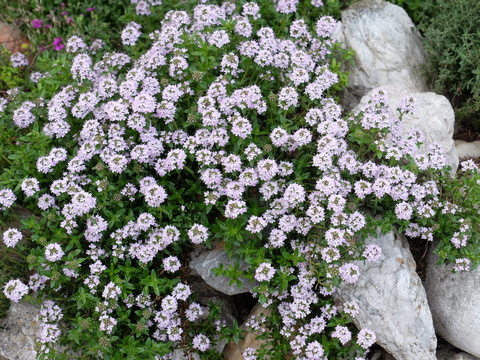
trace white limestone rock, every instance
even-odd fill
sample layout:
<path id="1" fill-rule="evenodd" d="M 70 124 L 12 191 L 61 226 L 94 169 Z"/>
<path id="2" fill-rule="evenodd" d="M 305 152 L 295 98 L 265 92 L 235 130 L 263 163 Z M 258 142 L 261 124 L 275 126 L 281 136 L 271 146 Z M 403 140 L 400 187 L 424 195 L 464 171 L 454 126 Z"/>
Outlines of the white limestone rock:
<path id="1" fill-rule="evenodd" d="M 374 88 L 389 84 L 394 84 L 414 92 L 427 92 L 427 85 L 421 74 L 421 67 L 425 61 L 421 35 L 414 29 L 414 25 L 408 15 L 401 7 L 382 0 L 363 0 L 353 4 L 341 14 L 341 24 L 334 34 L 334 39 L 343 43 L 345 47 L 354 50 L 354 66 L 350 69 L 349 86 L 343 98 L 343 104 L 347 109 L 352 109 L 366 93 Z"/>
<path id="2" fill-rule="evenodd" d="M 459 159 L 453 138 L 454 126 L 455 118 L 453 109 L 448 99 L 441 95 L 436 94 L 432 92 L 413 92 L 399 85 L 387 85 L 379 87 L 387 92 L 390 108 L 395 112 L 402 99 L 406 96 L 413 96 L 416 100 L 416 109 L 413 114 L 405 114 L 402 119 L 401 134 L 405 134 L 413 128 L 420 130 L 425 135 L 425 141 L 418 151 L 423 152 L 433 143 L 437 143 L 442 146 L 446 156 L 447 164 L 452 168 L 452 172 L 455 172 L 459 163 Z M 374 89 L 364 96 L 354 111 L 360 109 L 364 109 L 367 105 L 371 98 L 371 93 L 378 89 Z"/>
<path id="3" fill-rule="evenodd" d="M 354 319 L 355 324 L 361 328 L 367 328 L 375 331 L 377 338 L 377 343 L 394 356 L 398 360 L 410 360 L 414 359 L 431 360 L 436 360 L 435 354 L 437 341 L 431 315 L 422 283 L 415 270 L 416 265 L 409 248 L 408 242 L 404 236 L 392 231 L 383 235 L 379 233 L 377 237 L 370 237 L 365 240 L 366 244 L 376 243 L 382 247 L 383 255 L 375 263 L 358 261 L 354 264 L 360 267 L 360 278 L 355 284 L 342 283 L 335 294 L 336 300 L 342 303 L 353 301 L 359 305 L 359 312 Z"/>
<path id="4" fill-rule="evenodd" d="M 459 159 L 463 159 L 473 157 L 480 157 L 480 141 L 467 142 L 462 140 L 455 140 L 455 145 L 456 149 Z"/>
<path id="5" fill-rule="evenodd" d="M 460 349 L 476 357 L 480 357 L 480 343 L 479 339 L 480 329 L 480 294 L 479 290 L 480 278 L 480 267 L 470 272 L 464 272 L 452 274 L 452 264 L 448 264 L 437 265 L 438 256 L 431 251 L 427 254 L 427 262 L 425 290 L 426 290 L 436 332 L 443 338 L 451 344 Z"/>
<path id="6" fill-rule="evenodd" d="M 34 349 L 35 338 L 40 334 L 40 327 L 36 319 L 39 314 L 39 308 L 29 304 L 21 302 L 17 303 L 12 302 L 6 318 L 0 322 L 1 327 L 0 330 L 0 358 L 4 357 L 9 360 L 36 360 L 36 352 Z"/>

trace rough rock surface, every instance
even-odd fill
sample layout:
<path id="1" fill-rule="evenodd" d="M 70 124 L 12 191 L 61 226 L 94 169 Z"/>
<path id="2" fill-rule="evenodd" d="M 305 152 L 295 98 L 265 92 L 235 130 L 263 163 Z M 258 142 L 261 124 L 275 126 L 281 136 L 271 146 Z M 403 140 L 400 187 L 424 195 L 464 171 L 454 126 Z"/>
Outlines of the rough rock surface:
<path id="1" fill-rule="evenodd" d="M 21 303 L 12 303 L 8 312 L 7 318 L 1 321 L 0 325 L 3 329 L 0 328 L 0 359 L 3 357 L 9 360 L 36 360 L 36 353 L 34 350 L 34 342 L 35 336 L 39 334 L 40 328 L 36 318 L 39 313 L 39 308 L 29 304 L 20 302 Z"/>
<path id="2" fill-rule="evenodd" d="M 359 306 L 360 311 L 354 320 L 357 326 L 375 331 L 378 343 L 398 360 L 410 360 L 414 359 L 435 360 L 435 352 L 437 343 L 431 315 L 428 305 L 426 295 L 420 279 L 414 270 L 416 266 L 406 240 L 404 236 L 392 231 L 386 234 L 367 238 L 366 244 L 374 243 L 382 246 L 383 254 L 380 259 L 373 263 L 357 261 L 361 274 L 359 280 L 353 284 L 342 283 L 339 287 L 336 294 L 336 300 L 342 302 L 355 301 Z"/>
<path id="3" fill-rule="evenodd" d="M 427 271 L 425 287 L 427 294 L 436 331 L 439 335 L 451 344 L 459 348 L 476 357 L 480 357 L 480 343 L 479 339 L 480 329 L 480 294 L 478 290 L 480 286 L 480 267 L 472 271 L 452 274 L 452 265 L 436 265 L 438 259 L 437 255 L 430 251 L 427 257 Z"/>
<path id="4" fill-rule="evenodd" d="M 421 76 L 421 66 L 425 60 L 421 36 L 414 29 L 414 24 L 402 8 L 383 0 L 363 0 L 353 4 L 347 9 L 342 11 L 341 22 L 335 33 L 335 38 L 354 51 L 354 66 L 350 69 L 349 82 L 349 87 L 343 99 L 343 104 L 349 109 L 353 108 L 366 93 L 374 88 L 388 84 L 394 84 L 414 92 L 427 92 L 427 85 Z"/>
<path id="5" fill-rule="evenodd" d="M 216 276 L 212 270 L 219 267 L 222 264 L 226 270 L 231 266 L 235 266 L 235 260 L 229 258 L 225 251 L 219 248 L 206 251 L 192 257 L 190 264 L 190 268 L 193 275 L 198 275 L 209 285 L 221 292 L 228 295 L 234 295 L 248 292 L 257 284 L 240 277 L 241 287 L 234 283 L 230 285 L 231 278 L 220 276 Z M 250 266 L 244 262 L 240 261 L 239 266 L 239 271 L 243 271 Z"/>
<path id="6" fill-rule="evenodd" d="M 419 151 L 424 151 L 433 143 L 437 143 L 442 146 L 445 152 L 447 163 L 454 171 L 458 168 L 459 159 L 453 138 L 455 117 L 453 109 L 448 99 L 441 95 L 430 92 L 419 93 L 413 92 L 399 85 L 385 85 L 380 88 L 385 90 L 388 96 L 390 109 L 395 112 L 402 99 L 406 96 L 413 96 L 416 100 L 416 110 L 411 114 L 405 114 L 402 119 L 402 124 L 401 133 L 404 134 L 414 128 L 419 130 L 425 135 L 425 140 Z M 361 109 L 365 107 L 370 99 L 373 90 L 363 97 L 357 108 Z"/>
<path id="7" fill-rule="evenodd" d="M 459 159 L 463 159 L 471 157 L 480 157 L 480 141 L 467 142 L 462 140 L 455 140 L 455 145 L 458 155 Z"/>
<path id="8" fill-rule="evenodd" d="M 195 353 L 190 354 L 190 357 L 187 357 L 181 349 L 176 349 L 173 353 L 173 359 L 178 360 L 201 360 L 201 358 L 199 354 Z"/>

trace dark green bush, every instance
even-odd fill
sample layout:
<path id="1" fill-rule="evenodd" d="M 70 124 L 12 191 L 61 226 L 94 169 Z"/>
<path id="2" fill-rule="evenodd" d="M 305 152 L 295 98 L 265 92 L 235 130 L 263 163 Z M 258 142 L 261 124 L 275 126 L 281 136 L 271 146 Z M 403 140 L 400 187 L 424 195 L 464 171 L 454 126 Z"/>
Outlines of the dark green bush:
<path id="1" fill-rule="evenodd" d="M 423 15 L 418 26 L 425 38 L 425 49 L 427 56 L 427 63 L 425 73 L 433 91 L 443 94 L 448 97 L 454 108 L 457 122 L 467 127 L 480 131 L 480 10 L 480 2 L 476 0 L 426 0 L 423 5 Z"/>
<path id="2" fill-rule="evenodd" d="M 423 9 L 425 1 L 423 0 L 387 0 L 390 2 L 397 5 L 402 7 L 407 13 L 415 24 L 418 24 L 421 19 L 423 15 Z"/>

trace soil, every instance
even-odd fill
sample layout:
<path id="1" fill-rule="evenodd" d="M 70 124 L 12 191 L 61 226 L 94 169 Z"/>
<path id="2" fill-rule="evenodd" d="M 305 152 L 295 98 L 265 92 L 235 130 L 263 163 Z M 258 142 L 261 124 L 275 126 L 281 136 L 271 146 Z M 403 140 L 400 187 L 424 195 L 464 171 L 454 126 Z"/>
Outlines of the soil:
<path id="1" fill-rule="evenodd" d="M 466 128 L 462 128 L 454 134 L 453 139 L 456 140 L 463 140 L 469 142 L 480 140 L 480 133 L 474 130 Z"/>

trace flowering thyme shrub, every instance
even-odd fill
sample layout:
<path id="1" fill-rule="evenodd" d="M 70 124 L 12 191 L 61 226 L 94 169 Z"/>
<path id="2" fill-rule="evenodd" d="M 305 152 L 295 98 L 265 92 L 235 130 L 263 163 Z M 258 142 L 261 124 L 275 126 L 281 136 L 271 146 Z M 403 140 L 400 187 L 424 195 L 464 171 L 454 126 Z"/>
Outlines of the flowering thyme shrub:
<path id="1" fill-rule="evenodd" d="M 64 58 L 53 66 L 43 57 L 38 66 L 50 69 L 30 93 L 10 94 L 9 103 L 3 103 L 1 144 L 0 205 L 5 223 L 15 215 L 15 206 L 22 205 L 41 217 L 23 221 L 24 229 L 4 228 L 3 239 L 6 246 L 30 249 L 27 260 L 32 273 L 25 279 L 11 279 L 2 292 L 14 302 L 27 294 L 42 300 L 42 333 L 37 345 L 42 358 L 67 358 L 53 347 L 62 343 L 90 358 L 171 359 L 174 349 L 199 353 L 202 359 L 222 358 L 213 346 L 220 339 L 239 339 L 238 326 L 218 321 L 218 306 L 209 308 L 198 302 L 188 283 L 188 253 L 196 247 L 211 247 L 221 243 L 229 255 L 252 265 L 245 273 L 234 267 L 216 269 L 236 281 L 240 276 L 259 283 L 251 293 L 272 310 L 272 316 L 252 319 L 247 325 L 267 342 L 261 349 L 246 349 L 244 359 L 285 359 L 288 355 L 300 359 L 360 359 L 377 338 L 370 329 L 355 330 L 350 320 L 359 310 L 354 302 L 335 307 L 331 296 L 339 282 L 354 283 L 362 274 L 352 260 L 376 261 L 381 255 L 381 244 L 364 247 L 362 241 L 367 235 L 396 227 L 410 235 L 429 240 L 438 237 L 443 259 L 460 259 L 456 270 L 467 270 L 470 259 L 478 260 L 470 236 L 477 226 L 468 209 L 453 202 L 462 199 L 455 191 L 465 183 L 451 177 L 439 148 L 433 145 L 423 155 L 416 150 L 423 137 L 415 130 L 402 137 L 400 120 L 387 105 L 387 93 L 377 92 L 367 108 L 355 114 L 344 114 L 333 96 L 335 90 L 345 86 L 346 75 L 338 72 L 337 50 L 330 37 L 336 25 L 333 18 L 324 14 L 322 1 L 279 0 L 274 2 L 168 3 L 136 2 L 134 15 L 121 34 L 124 52 L 94 50 L 79 36 L 68 39 Z M 159 29 L 146 33 L 150 13 L 161 15 Z M 413 98 L 399 104 L 400 117 L 414 109 Z M 469 179 L 475 179 L 476 171 L 469 163 Z"/>

